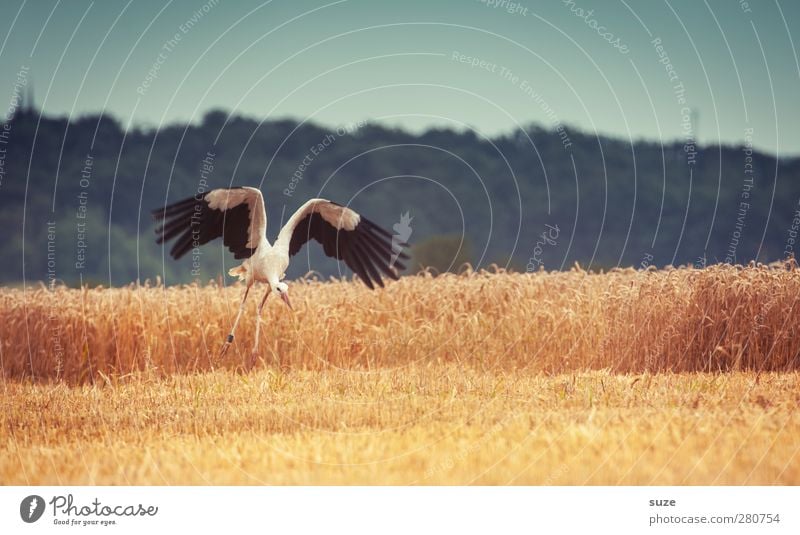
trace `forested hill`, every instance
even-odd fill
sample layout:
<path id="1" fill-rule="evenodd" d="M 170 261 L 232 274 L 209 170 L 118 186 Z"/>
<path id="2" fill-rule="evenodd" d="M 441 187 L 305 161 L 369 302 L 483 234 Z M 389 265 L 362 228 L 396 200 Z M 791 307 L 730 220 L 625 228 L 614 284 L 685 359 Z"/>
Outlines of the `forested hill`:
<path id="1" fill-rule="evenodd" d="M 150 210 L 204 189 L 234 185 L 260 185 L 267 201 L 270 239 L 293 210 L 314 195 L 346 203 L 387 228 L 393 228 L 419 247 L 417 261 L 424 261 L 431 250 L 484 267 L 494 263 L 559 270 L 579 262 L 584 266 L 655 265 L 732 261 L 771 260 L 785 257 L 800 194 L 800 161 L 750 152 L 741 147 L 701 146 L 694 156 L 681 144 L 633 143 L 568 130 L 555 132 L 536 127 L 487 140 L 472 132 L 435 129 L 417 135 L 368 122 L 335 128 L 287 120 L 263 122 L 212 110 L 197 124 L 165 126 L 159 129 L 128 129 L 110 117 L 85 117 L 69 121 L 26 111 L 3 124 L 0 130 L 0 215 L 6 238 L 0 243 L 3 282 L 50 280 L 118 285 L 162 276 L 168 283 L 214 278 L 234 262 L 218 242 L 173 263 L 155 243 Z M 321 259 L 316 247 L 307 247 L 294 261 L 289 277 L 315 270 L 327 276 L 339 273 L 336 263 Z M 459 255 L 442 247 L 463 233 L 466 237 Z"/>

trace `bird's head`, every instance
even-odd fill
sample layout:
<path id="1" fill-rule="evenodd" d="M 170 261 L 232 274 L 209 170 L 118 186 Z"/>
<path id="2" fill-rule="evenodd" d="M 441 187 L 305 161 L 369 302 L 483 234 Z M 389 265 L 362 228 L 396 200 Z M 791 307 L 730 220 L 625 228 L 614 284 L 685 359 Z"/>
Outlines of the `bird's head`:
<path id="1" fill-rule="evenodd" d="M 288 286 L 285 282 L 281 282 L 275 281 L 274 283 L 270 281 L 270 285 L 273 291 L 275 291 L 291 310 L 293 310 L 292 306 L 289 299 L 288 292 Z"/>

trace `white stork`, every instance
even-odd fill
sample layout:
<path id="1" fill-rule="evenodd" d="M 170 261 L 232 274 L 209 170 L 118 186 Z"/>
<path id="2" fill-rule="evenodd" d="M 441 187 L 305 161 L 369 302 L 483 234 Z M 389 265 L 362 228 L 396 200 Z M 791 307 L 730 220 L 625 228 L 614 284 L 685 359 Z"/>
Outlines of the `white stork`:
<path id="1" fill-rule="evenodd" d="M 287 284 L 283 281 L 290 259 L 312 238 L 321 243 L 326 255 L 343 261 L 370 289 L 374 288 L 373 282 L 383 287 L 381 273 L 397 281 L 397 271 L 406 268 L 398 259 L 407 259 L 408 255 L 397 251 L 397 243 L 393 247 L 391 234 L 349 208 L 327 200 L 316 198 L 307 201 L 292 215 L 280 231 L 274 243 L 270 244 L 266 237 L 267 221 L 264 199 L 259 189 L 248 187 L 238 187 L 227 189 L 217 189 L 185 199 L 153 211 L 153 218 L 163 223 L 155 229 L 158 244 L 177 238 L 169 254 L 177 260 L 194 248 L 220 237 L 236 259 L 245 259 L 242 264 L 229 270 L 229 274 L 245 282 L 246 286 L 237 316 L 220 352 L 220 358 L 234 340 L 234 332 L 241 316 L 251 287 L 256 281 L 269 283 L 257 311 L 255 340 L 251 359 L 255 358 L 258 347 L 261 312 L 270 292 L 275 291 L 291 310 Z"/>

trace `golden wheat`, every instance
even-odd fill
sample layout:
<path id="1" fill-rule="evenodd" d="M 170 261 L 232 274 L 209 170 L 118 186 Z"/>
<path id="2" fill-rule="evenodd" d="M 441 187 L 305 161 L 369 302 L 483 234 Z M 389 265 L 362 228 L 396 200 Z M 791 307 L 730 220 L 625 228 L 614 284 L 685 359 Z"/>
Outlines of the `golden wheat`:
<path id="1" fill-rule="evenodd" d="M 158 378 L 139 375 L 118 383 L 79 386 L 7 383 L 0 421 L 0 484 L 696 484 L 799 484 L 800 380 L 798 373 L 648 374 L 633 376 L 595 372 L 553 376 L 517 371 L 481 371 L 450 364 L 426 364 L 373 372 L 334 370 L 260 370 L 247 374 L 225 371 Z"/>
<path id="2" fill-rule="evenodd" d="M 273 298 L 264 313 L 267 328 L 262 331 L 260 360 L 268 366 L 308 369 L 344 368 L 365 370 L 429 362 L 451 362 L 468 366 L 513 368 L 554 373 L 603 368 L 615 372 L 793 370 L 800 366 L 800 270 L 760 267 L 718 266 L 702 270 L 684 269 L 649 271 L 618 270 L 596 275 L 578 269 L 563 273 L 512 274 L 474 273 L 458 276 L 408 277 L 374 293 L 357 283 L 308 281 L 291 285 L 296 313 L 291 313 Z M 251 299 L 236 336 L 237 351 L 231 351 L 221 363 L 213 360 L 235 316 L 242 289 L 237 286 L 224 288 L 213 284 L 202 286 L 48 290 L 44 288 L 0 291 L 0 332 L 3 374 L 8 378 L 62 379 L 74 384 L 144 371 L 166 374 L 235 367 L 243 362 L 252 344 L 257 296 Z"/>
<path id="3" fill-rule="evenodd" d="M 235 348 L 220 363 L 213 360 L 236 312 L 242 287 L 207 286 L 0 290 L 0 366 L 5 379 L 0 414 L 0 484 L 251 484 L 255 483 L 424 484 L 800 484 L 799 308 L 800 274 L 792 265 L 669 270 L 517 274 L 497 273 L 408 277 L 373 293 L 358 283 L 306 281 L 291 285 L 295 314 L 273 299 L 266 311 L 259 365 L 252 372 L 240 373 L 253 339 L 256 296 L 239 326 Z"/>

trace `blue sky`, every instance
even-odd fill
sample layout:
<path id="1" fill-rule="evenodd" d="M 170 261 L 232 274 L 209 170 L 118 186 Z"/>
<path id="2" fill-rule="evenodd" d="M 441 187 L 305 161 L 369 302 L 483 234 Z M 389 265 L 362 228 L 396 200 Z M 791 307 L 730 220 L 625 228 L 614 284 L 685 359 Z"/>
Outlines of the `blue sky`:
<path id="1" fill-rule="evenodd" d="M 435 126 L 473 128 L 487 136 L 507 132 L 534 121 L 549 126 L 561 124 L 629 139 L 672 140 L 682 138 L 687 108 L 701 143 L 739 144 L 751 128 L 754 146 L 763 151 L 800 156 L 800 68 L 793 42 L 800 44 L 800 3 L 786 1 L 696 1 L 608 2 L 568 0 L 505 2 L 499 0 L 419 1 L 385 2 L 350 0 L 320 2 L 279 0 L 269 2 L 220 0 L 126 1 L 26 1 L 3 1 L 0 25 L 0 104 L 7 109 L 20 69 L 27 68 L 35 87 L 37 104 L 50 114 L 77 115 L 106 111 L 126 125 L 152 126 L 179 121 L 196 121 L 212 107 L 256 117 L 309 119 L 333 127 L 366 119 L 416 131 Z"/>

